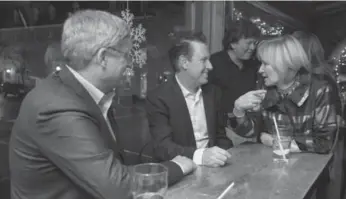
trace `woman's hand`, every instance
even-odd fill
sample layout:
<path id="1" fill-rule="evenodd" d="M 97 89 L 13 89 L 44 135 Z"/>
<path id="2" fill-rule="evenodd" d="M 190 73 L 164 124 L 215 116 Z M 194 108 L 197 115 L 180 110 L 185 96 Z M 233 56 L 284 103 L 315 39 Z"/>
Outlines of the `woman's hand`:
<path id="1" fill-rule="evenodd" d="M 245 112 L 246 111 L 257 111 L 260 109 L 260 105 L 265 96 L 266 92 L 266 90 L 253 90 L 255 91 L 250 91 L 245 94 L 241 96 L 235 101 L 234 108 L 238 110 L 239 111 Z"/>
<path id="2" fill-rule="evenodd" d="M 261 141 L 264 145 L 269 146 L 273 146 L 273 140 L 274 140 L 272 135 L 265 132 L 262 132 L 260 138 Z M 301 151 L 295 141 L 296 140 L 292 140 L 290 147 L 290 152 L 292 152 L 296 153 L 301 152 Z"/>
<path id="3" fill-rule="evenodd" d="M 273 144 L 273 137 L 272 135 L 265 132 L 262 132 L 260 136 L 260 139 L 263 144 L 267 146 L 270 146 L 270 148 Z"/>

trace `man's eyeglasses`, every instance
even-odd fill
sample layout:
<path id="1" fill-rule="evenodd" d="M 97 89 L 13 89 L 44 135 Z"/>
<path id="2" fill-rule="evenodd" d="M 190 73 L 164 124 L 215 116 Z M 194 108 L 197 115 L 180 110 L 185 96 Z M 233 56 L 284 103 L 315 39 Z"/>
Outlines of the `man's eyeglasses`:
<path id="1" fill-rule="evenodd" d="M 129 64 L 133 61 L 132 60 L 131 56 L 129 52 L 124 52 L 119 50 L 112 47 L 108 47 L 107 50 L 111 49 L 110 50 L 112 51 L 118 53 L 116 54 L 120 54 L 124 55 L 124 57 Z"/>

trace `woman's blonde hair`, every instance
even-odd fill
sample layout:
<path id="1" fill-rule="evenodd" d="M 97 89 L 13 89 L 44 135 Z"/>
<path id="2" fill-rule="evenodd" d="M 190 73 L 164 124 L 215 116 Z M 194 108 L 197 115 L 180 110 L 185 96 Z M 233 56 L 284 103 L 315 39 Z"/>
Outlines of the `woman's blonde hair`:
<path id="1" fill-rule="evenodd" d="M 263 40 L 263 41 L 259 43 L 257 50 L 257 55 L 258 59 L 265 63 L 270 65 L 278 72 L 280 76 L 286 80 L 288 78 L 293 78 L 286 75 L 290 68 L 295 75 L 302 67 L 309 71 L 310 71 L 310 62 L 306 53 L 299 41 L 294 37 L 290 35 L 286 35 L 267 40 Z"/>

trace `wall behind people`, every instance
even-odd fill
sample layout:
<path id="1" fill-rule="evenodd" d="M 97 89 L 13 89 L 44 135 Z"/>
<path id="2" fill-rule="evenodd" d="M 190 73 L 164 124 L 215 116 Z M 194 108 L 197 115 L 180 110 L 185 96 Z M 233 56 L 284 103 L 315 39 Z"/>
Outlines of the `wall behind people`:
<path id="1" fill-rule="evenodd" d="M 311 19 L 310 24 L 312 32 L 318 36 L 325 50 L 327 58 L 328 57 L 332 52 L 343 39 L 345 39 L 346 30 L 344 27 L 344 23 L 343 23 L 346 16 L 346 13 L 340 12 L 340 14 L 330 15 L 325 16 L 318 18 Z"/>
<path id="2" fill-rule="evenodd" d="M 32 24 L 33 24 L 32 11 L 31 7 L 30 9 L 30 5 L 31 5 L 29 1 L 28 2 L 24 1 L 20 2 L 4 1 L 5 2 L 0 2 L 0 29 L 7 28 L 19 27 L 23 27 L 24 26 L 18 12 L 20 10 L 21 13 L 27 24 L 27 25 Z"/>
<path id="3" fill-rule="evenodd" d="M 155 16 L 144 19 L 135 20 L 135 23 L 142 23 L 144 28 L 147 30 L 146 35 L 147 40 L 146 45 L 148 53 L 148 58 L 147 63 L 144 67 L 148 70 L 148 88 L 149 90 L 156 86 L 158 74 L 167 70 L 172 71 L 168 58 L 168 50 L 172 44 L 170 33 L 174 32 L 175 27 L 183 27 L 185 22 L 184 13 L 184 5 L 169 2 L 165 3 L 161 3 L 150 5 L 149 9 L 155 14 Z M 28 67 L 34 76 L 43 77 L 46 75 L 45 70 L 44 55 L 48 45 L 52 42 L 59 42 L 61 35 L 62 26 L 58 24 L 59 25 L 52 25 L 40 26 L 33 28 L 27 28 L 0 30 L 0 41 L 5 41 L 10 44 L 18 44 L 24 46 L 28 53 L 27 57 L 28 61 Z M 134 84 L 138 86 L 138 78 L 134 78 Z"/>

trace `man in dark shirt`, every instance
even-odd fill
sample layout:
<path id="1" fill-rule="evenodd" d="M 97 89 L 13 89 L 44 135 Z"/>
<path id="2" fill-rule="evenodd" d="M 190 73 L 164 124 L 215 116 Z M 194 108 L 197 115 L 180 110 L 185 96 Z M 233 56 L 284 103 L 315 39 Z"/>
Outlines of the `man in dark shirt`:
<path id="1" fill-rule="evenodd" d="M 260 62 L 253 58 L 256 49 L 257 41 L 261 34 L 259 29 L 250 21 L 242 20 L 240 21 L 231 22 L 227 31 L 226 32 L 222 42 L 224 49 L 221 51 L 211 55 L 210 62 L 212 63 L 213 69 L 209 74 L 209 82 L 210 82 L 221 88 L 223 94 L 222 101 L 222 109 L 229 113 L 233 112 L 234 101 L 240 96 L 251 90 L 256 89 L 257 73 L 260 63 Z"/>

